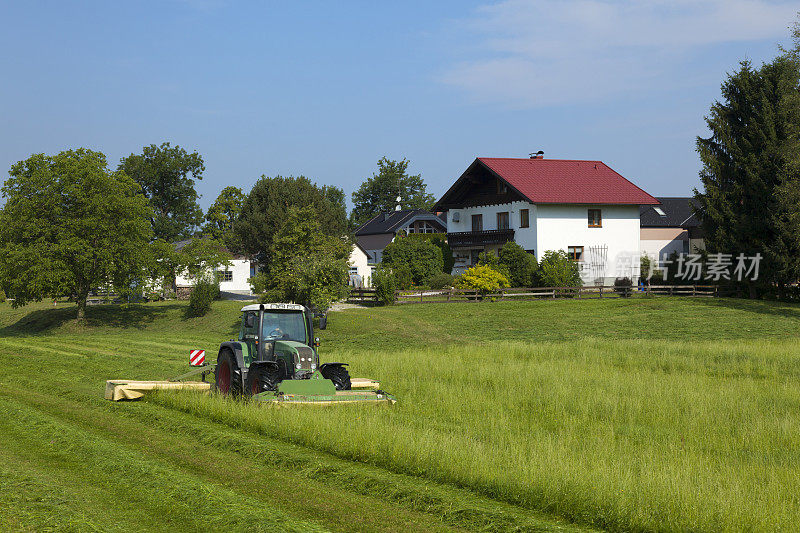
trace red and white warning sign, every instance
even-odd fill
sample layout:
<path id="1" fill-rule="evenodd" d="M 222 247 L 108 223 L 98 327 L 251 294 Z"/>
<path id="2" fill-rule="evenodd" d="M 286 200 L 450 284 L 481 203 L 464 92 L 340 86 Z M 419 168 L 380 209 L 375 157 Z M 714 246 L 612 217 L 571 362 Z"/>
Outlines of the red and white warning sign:
<path id="1" fill-rule="evenodd" d="M 205 360 L 205 350 L 191 350 L 189 356 L 191 366 L 199 366 L 204 364 Z"/>

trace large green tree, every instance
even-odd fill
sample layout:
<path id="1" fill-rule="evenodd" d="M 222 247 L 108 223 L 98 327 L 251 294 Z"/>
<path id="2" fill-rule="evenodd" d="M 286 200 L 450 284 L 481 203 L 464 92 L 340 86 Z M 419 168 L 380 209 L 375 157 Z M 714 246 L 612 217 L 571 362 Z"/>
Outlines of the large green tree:
<path id="1" fill-rule="evenodd" d="M 2 190 L 6 202 L 0 214 L 0 282 L 16 306 L 47 297 L 75 295 L 78 306 L 77 319 L 84 319 L 87 298 L 91 289 L 101 285 L 111 284 L 120 290 L 126 290 L 134 281 L 141 280 L 151 257 L 149 248 L 152 232 L 149 222 L 152 212 L 137 183 L 120 171 L 110 171 L 104 154 L 82 148 L 63 152 L 53 156 L 37 154 L 12 166 Z"/>
<path id="2" fill-rule="evenodd" d="M 397 199 L 399 195 L 401 208 L 406 209 L 430 209 L 435 202 L 435 197 L 427 192 L 427 187 L 420 174 L 408 175 L 409 160 L 396 161 L 383 157 L 378 162 L 378 173 L 367 179 L 352 195 L 352 199 L 354 206 L 350 216 L 351 229 L 355 229 L 366 222 L 371 218 L 384 211 L 393 211 L 398 204 Z"/>
<path id="3" fill-rule="evenodd" d="M 336 201 L 339 194 L 335 194 L 334 188 L 319 187 L 304 177 L 269 177 L 261 176 L 243 202 L 241 215 L 234 223 L 234 231 L 242 252 L 257 257 L 260 266 L 265 269 L 271 268 L 272 263 L 271 259 L 275 252 L 274 235 L 283 227 L 289 210 L 293 207 L 297 208 L 310 207 L 314 217 L 319 222 L 322 234 L 340 237 L 347 232 L 347 219 L 343 204 Z"/>
<path id="4" fill-rule="evenodd" d="M 193 235 L 196 227 L 202 223 L 203 214 L 197 202 L 198 195 L 194 187 L 194 180 L 201 180 L 205 169 L 202 157 L 196 152 L 189 153 L 179 146 L 172 146 L 167 141 L 159 146 L 154 144 L 144 147 L 141 154 L 133 154 L 122 159 L 118 168 L 139 183 L 145 196 L 148 198 L 153 209 L 152 224 L 155 237 L 171 242 L 187 238 Z"/>
<path id="5" fill-rule="evenodd" d="M 753 255 L 759 253 L 764 257 L 760 264 L 758 282 L 749 282 L 751 297 L 755 297 L 757 286 L 776 283 L 780 286 L 797 280 L 800 275 L 800 216 L 798 158 L 800 143 L 800 70 L 797 59 L 789 52 L 758 68 L 745 61 L 735 73 L 730 74 L 722 85 L 722 100 L 714 103 L 706 120 L 712 136 L 697 139 L 697 147 L 703 166 L 700 175 L 704 192 L 694 191 L 700 206 L 697 212 L 704 231 L 708 252 Z"/>
<path id="6" fill-rule="evenodd" d="M 255 291 L 264 294 L 262 301 L 290 301 L 311 306 L 320 311 L 325 311 L 334 302 L 347 295 L 348 263 L 352 244 L 341 236 L 326 235 L 312 207 L 297 208 L 293 206 L 288 209 L 283 225 L 274 236 L 275 251 L 271 257 L 272 268 L 259 272 L 251 282 Z"/>
<path id="7" fill-rule="evenodd" d="M 203 234 L 213 239 L 223 242 L 230 251 L 236 251 L 240 248 L 233 230 L 234 224 L 242 211 L 245 195 L 239 187 L 229 186 L 223 189 L 215 201 L 209 208 L 205 216 L 206 222 L 203 228 Z"/>

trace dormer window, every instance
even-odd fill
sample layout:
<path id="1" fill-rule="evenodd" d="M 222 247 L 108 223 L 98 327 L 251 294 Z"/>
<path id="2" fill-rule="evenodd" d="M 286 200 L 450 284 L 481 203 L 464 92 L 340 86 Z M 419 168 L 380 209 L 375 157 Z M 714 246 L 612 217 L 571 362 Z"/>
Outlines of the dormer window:
<path id="1" fill-rule="evenodd" d="M 658 215 L 662 217 L 666 217 L 666 213 L 659 207 L 653 207 L 654 210 Z"/>
<path id="2" fill-rule="evenodd" d="M 506 184 L 500 180 L 498 178 L 497 183 L 497 193 L 500 194 L 507 194 L 508 190 L 508 188 Z"/>

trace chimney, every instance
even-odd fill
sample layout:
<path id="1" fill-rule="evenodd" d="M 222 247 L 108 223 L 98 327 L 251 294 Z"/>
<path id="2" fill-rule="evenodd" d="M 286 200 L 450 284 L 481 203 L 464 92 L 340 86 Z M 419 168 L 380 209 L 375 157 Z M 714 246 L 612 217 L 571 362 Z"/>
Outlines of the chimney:
<path id="1" fill-rule="evenodd" d="M 530 159 L 543 159 L 543 154 L 545 153 L 541 150 L 538 151 L 534 153 L 529 153 Z"/>

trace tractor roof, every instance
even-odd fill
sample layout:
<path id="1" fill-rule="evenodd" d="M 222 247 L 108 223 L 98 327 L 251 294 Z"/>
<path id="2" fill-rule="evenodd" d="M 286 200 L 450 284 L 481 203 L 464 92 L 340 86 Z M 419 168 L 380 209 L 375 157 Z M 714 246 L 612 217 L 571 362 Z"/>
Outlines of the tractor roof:
<path id="1" fill-rule="evenodd" d="M 302 311 L 306 309 L 303 305 L 292 303 L 266 303 L 264 304 L 253 304 L 245 306 L 241 310 L 242 312 L 253 311 L 258 311 L 262 305 L 265 310 L 285 310 Z"/>

